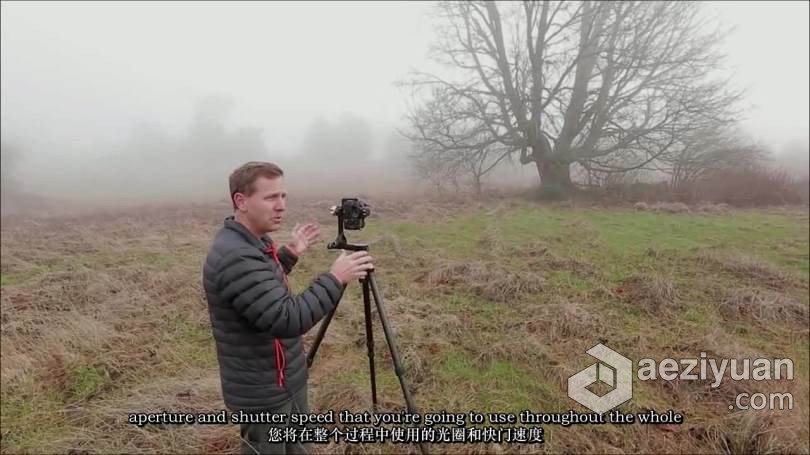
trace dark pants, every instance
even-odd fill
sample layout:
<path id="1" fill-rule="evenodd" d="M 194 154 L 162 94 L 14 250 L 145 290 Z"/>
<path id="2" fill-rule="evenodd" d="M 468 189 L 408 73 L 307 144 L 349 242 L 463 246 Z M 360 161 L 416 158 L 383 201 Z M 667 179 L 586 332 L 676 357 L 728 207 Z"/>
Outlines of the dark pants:
<path id="1" fill-rule="evenodd" d="M 300 390 L 288 402 L 278 408 L 268 410 L 268 412 L 287 415 L 286 424 L 241 424 L 241 454 L 309 454 L 309 444 L 303 444 L 299 442 L 269 442 L 268 434 L 271 428 L 280 428 L 282 436 L 286 427 L 302 428 L 301 424 L 292 425 L 290 415 L 294 413 L 309 413 L 307 398 L 307 385 Z"/>

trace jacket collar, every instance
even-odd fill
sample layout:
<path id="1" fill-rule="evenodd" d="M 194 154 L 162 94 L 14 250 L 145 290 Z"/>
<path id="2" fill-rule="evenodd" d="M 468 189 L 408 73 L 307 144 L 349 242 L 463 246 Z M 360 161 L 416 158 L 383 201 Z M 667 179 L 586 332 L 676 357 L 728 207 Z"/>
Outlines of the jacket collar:
<path id="1" fill-rule="evenodd" d="M 265 234 L 261 238 L 257 239 L 254 234 L 249 231 L 243 224 L 234 219 L 236 218 L 232 215 L 225 218 L 224 223 L 224 227 L 237 232 L 243 236 L 250 244 L 263 251 L 268 246 L 272 244 L 273 242 L 269 235 Z"/>

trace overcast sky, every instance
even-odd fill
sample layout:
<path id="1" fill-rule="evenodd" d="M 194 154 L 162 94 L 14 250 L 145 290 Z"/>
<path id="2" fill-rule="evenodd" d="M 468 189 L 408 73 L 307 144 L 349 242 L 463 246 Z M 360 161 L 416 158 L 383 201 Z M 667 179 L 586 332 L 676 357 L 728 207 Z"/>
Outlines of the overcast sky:
<path id="1" fill-rule="evenodd" d="M 195 101 L 208 94 L 229 95 L 235 102 L 232 124 L 261 127 L 270 150 L 293 154 L 303 129 L 317 116 L 335 116 L 347 111 L 362 116 L 382 130 L 398 123 L 405 109 L 404 95 L 391 84 L 412 68 L 426 69 L 428 45 L 433 40 L 429 2 L 297 3 L 127 2 L 52 3 L 2 2 L 2 136 L 24 144 L 35 155 L 48 155 L 100 143 L 114 143 L 129 134 L 137 122 L 159 123 L 177 135 L 189 124 Z M 724 2 L 707 5 L 725 24 L 738 26 L 725 45 L 737 84 L 749 89 L 748 102 L 754 106 L 744 126 L 776 150 L 787 141 L 807 138 L 809 129 L 808 2 Z"/>

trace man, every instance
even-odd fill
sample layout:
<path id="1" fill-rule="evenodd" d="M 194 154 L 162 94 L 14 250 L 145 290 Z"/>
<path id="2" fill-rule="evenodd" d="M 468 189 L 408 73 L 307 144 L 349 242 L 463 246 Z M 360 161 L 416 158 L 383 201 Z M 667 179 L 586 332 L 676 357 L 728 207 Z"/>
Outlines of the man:
<path id="1" fill-rule="evenodd" d="M 334 308 L 348 283 L 366 276 L 367 271 L 373 268 L 372 259 L 367 252 L 341 253 L 328 272 L 319 275 L 304 292 L 295 296 L 287 285 L 286 274 L 291 272 L 299 257 L 319 238 L 319 226 L 313 223 L 294 227 L 292 243 L 279 248 L 267 234 L 280 230 L 285 214 L 287 193 L 281 169 L 274 164 L 265 162 L 249 162 L 234 171 L 229 180 L 234 215 L 225 219 L 224 225 L 216 235 L 203 267 L 203 280 L 217 351 L 224 402 L 231 411 L 279 413 L 309 413 L 307 402 L 308 370 L 301 336 Z M 306 448 L 300 444 L 267 441 L 270 428 L 280 426 L 265 424 L 242 424 L 242 453 L 306 453 Z"/>

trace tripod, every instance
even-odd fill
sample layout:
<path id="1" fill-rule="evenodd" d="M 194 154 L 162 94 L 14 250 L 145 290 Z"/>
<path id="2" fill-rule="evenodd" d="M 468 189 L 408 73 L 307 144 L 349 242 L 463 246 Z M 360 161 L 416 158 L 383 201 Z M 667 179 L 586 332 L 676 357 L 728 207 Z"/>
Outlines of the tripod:
<path id="1" fill-rule="evenodd" d="M 366 344 L 368 353 L 373 412 L 377 412 L 377 403 L 376 374 L 374 356 L 374 342 L 371 312 L 371 295 L 373 297 L 394 365 L 394 370 L 399 380 L 407 406 L 408 412 L 413 413 L 417 412 L 404 376 L 405 372 L 396 345 L 393 332 L 389 323 L 384 303 L 376 284 L 373 269 L 368 271 L 366 277 L 359 280 L 362 286 L 365 317 Z M 336 305 L 325 318 L 320 326 L 315 339 L 307 357 L 307 366 L 311 366 L 320 344 L 336 311 L 340 301 Z M 341 249 L 355 251 L 368 251 L 368 244 L 347 244 L 341 228 L 338 240 L 329 244 L 328 249 Z M 418 443 L 421 454 L 428 454 L 423 444 Z M 342 228 L 342 222 L 338 225 Z"/>

